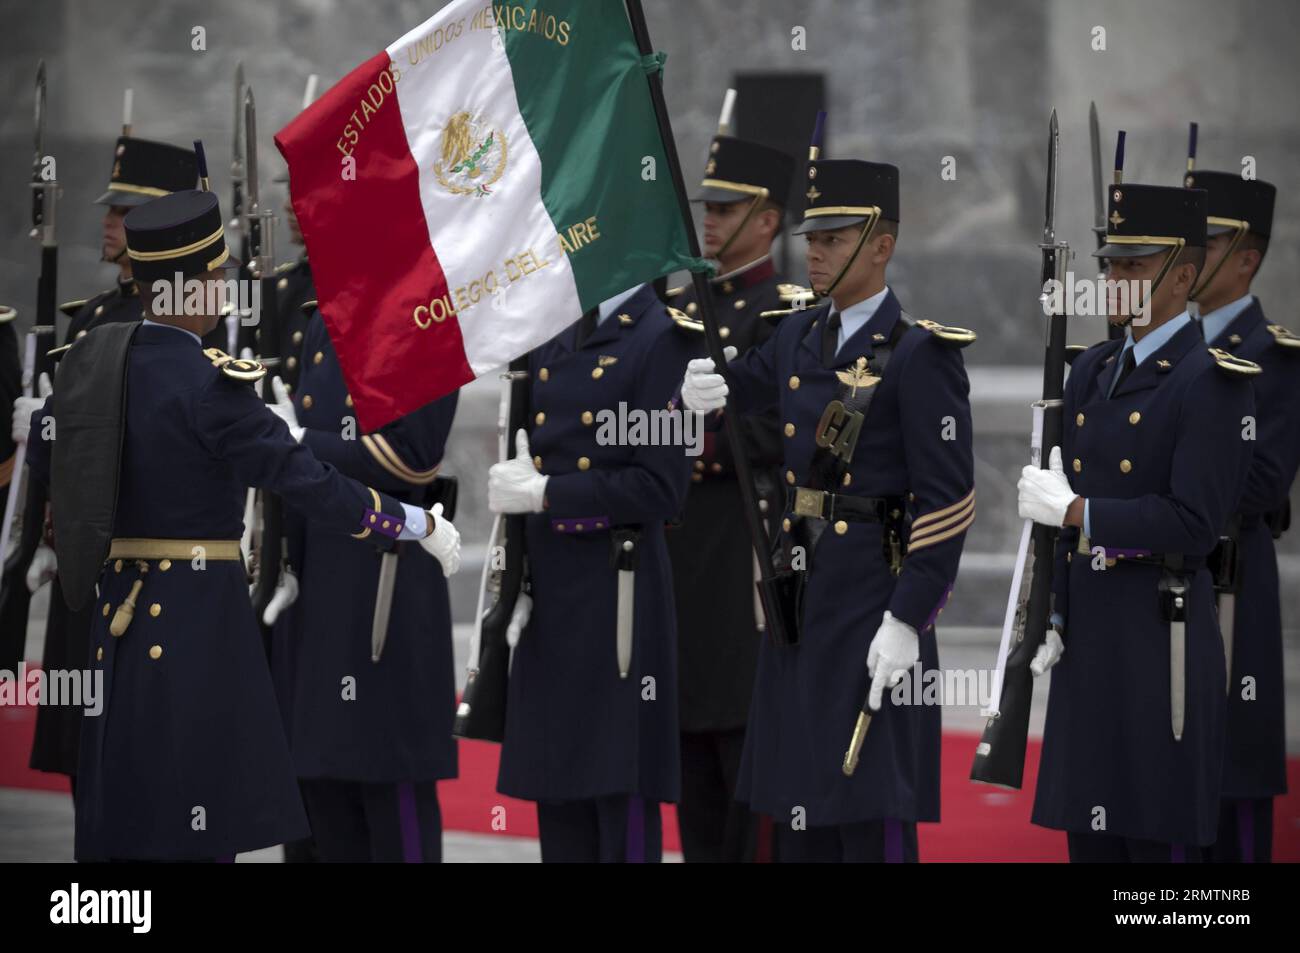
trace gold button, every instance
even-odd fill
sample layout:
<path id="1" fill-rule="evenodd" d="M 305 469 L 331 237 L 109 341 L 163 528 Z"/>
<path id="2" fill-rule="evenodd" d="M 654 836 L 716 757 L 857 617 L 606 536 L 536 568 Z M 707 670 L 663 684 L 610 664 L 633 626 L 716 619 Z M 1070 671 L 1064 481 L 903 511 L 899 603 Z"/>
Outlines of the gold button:
<path id="1" fill-rule="evenodd" d="M 149 654 L 150 658 L 156 660 L 160 658 L 162 654 L 162 647 L 159 645 L 153 645 L 149 650 Z"/>
<path id="2" fill-rule="evenodd" d="M 389 529 L 391 526 L 391 522 L 388 520 L 384 520 L 381 525 L 381 528 L 385 530 Z"/>
<path id="3" fill-rule="evenodd" d="M 542 458 L 539 456 L 534 456 L 533 461 L 534 465 L 536 469 L 541 470 L 542 466 Z"/>
<path id="4" fill-rule="evenodd" d="M 172 560 L 164 558 L 160 561 L 159 566 L 159 570 L 165 572 L 169 570 L 172 565 Z"/>
<path id="5" fill-rule="evenodd" d="M 691 302 L 686 305 L 685 311 L 688 315 L 692 315 L 696 313 L 697 307 L 696 302 Z"/>
<path id="6" fill-rule="evenodd" d="M 1132 463 L 1127 458 L 1120 461 L 1120 471 L 1126 474 L 1132 470 Z"/>
<path id="7" fill-rule="evenodd" d="M 798 376 L 791 376 L 788 381 L 788 385 L 791 390 L 797 390 L 800 385 L 800 380 Z"/>
<path id="8" fill-rule="evenodd" d="M 377 523 L 377 515 L 373 514 L 370 515 L 369 522 L 373 524 Z"/>
<path id="9" fill-rule="evenodd" d="M 593 423 L 594 417 L 591 411 L 584 411 L 581 416 L 581 420 L 583 424 L 589 426 Z"/>
<path id="10" fill-rule="evenodd" d="M 314 401 L 311 395 L 304 395 L 301 399 L 301 404 L 304 409 L 310 409 L 313 405 Z"/>
<path id="11" fill-rule="evenodd" d="M 88 330 L 80 330 L 77 334 L 77 339 L 80 339 L 84 337 L 88 334 Z"/>
<path id="12" fill-rule="evenodd" d="M 700 473 L 696 472 L 691 474 L 691 478 L 692 482 L 702 482 L 704 476 Z"/>
<path id="13" fill-rule="evenodd" d="M 742 310 L 746 305 L 746 301 L 743 299 L 739 299 L 735 301 L 733 307 L 737 310 Z"/>
<path id="14" fill-rule="evenodd" d="M 103 305 L 101 305 L 96 307 L 94 314 L 97 317 L 102 315 L 105 309 Z"/>
<path id="15" fill-rule="evenodd" d="M 595 524 L 596 529 L 603 529 L 604 525 L 603 521 L 597 521 Z"/>
<path id="16" fill-rule="evenodd" d="M 719 335 L 721 339 L 725 339 L 729 337 L 730 333 L 731 333 L 729 328 L 724 326 L 719 329 Z"/>
<path id="17" fill-rule="evenodd" d="M 847 487 L 851 484 L 851 473 L 845 472 L 843 479 L 843 485 Z"/>
<path id="18" fill-rule="evenodd" d="M 549 369 L 544 367 L 539 370 L 539 381 L 545 382 L 549 380 Z"/>
<path id="19" fill-rule="evenodd" d="M 114 562 L 114 573 L 120 573 L 123 567 L 123 560 L 119 559 Z"/>
<path id="20" fill-rule="evenodd" d="M 322 362 L 323 358 L 323 352 L 319 351 L 314 354 L 313 359 L 314 364 L 318 365 Z"/>
<path id="21" fill-rule="evenodd" d="M 1076 415 L 1076 425 L 1080 427 L 1084 425 L 1085 421 L 1085 415 L 1081 412 Z"/>
<path id="22" fill-rule="evenodd" d="M 156 618 L 161 614 L 162 608 L 159 603 L 153 603 L 150 607 L 149 612 L 151 616 Z"/>
<path id="23" fill-rule="evenodd" d="M 796 476 L 792 470 L 786 470 L 786 482 L 793 486 L 796 482 Z"/>
<path id="24" fill-rule="evenodd" d="M 792 526 L 790 518 L 785 518 L 782 523 L 783 531 L 789 532 Z"/>
<path id="25" fill-rule="evenodd" d="M 1141 418 L 1140 412 L 1135 411 L 1130 414 L 1129 419 L 1130 425 L 1136 425 L 1140 422 Z"/>
<path id="26" fill-rule="evenodd" d="M 698 460 L 694 462 L 693 467 L 695 471 L 700 472 L 704 471 L 706 465 L 704 461 Z"/>
<path id="27" fill-rule="evenodd" d="M 103 648 L 101 647 L 96 650 L 96 659 L 102 661 L 103 657 Z"/>
<path id="28" fill-rule="evenodd" d="M 566 525 L 562 523 L 556 523 L 556 530 L 561 532 L 565 531 Z"/>
<path id="29" fill-rule="evenodd" d="M 300 344 L 303 338 L 303 331 L 295 331 L 292 336 L 292 341 L 295 345 Z"/>
<path id="30" fill-rule="evenodd" d="M 277 281 L 277 289 L 284 290 L 288 285 L 288 278 L 283 277 Z"/>
<path id="31" fill-rule="evenodd" d="M 584 524 L 580 523 L 576 523 L 574 529 L 578 532 L 582 532 L 584 529 Z"/>
<path id="32" fill-rule="evenodd" d="M 289 370 L 293 370 L 297 365 L 297 358 L 291 355 L 287 360 L 286 364 Z"/>
<path id="33" fill-rule="evenodd" d="M 847 533 L 848 527 L 847 521 L 839 520 L 834 525 L 835 532 L 839 535 L 843 535 Z"/>
<path id="34" fill-rule="evenodd" d="M 710 467 L 711 472 L 718 474 L 722 472 L 723 468 L 722 464 L 718 462 L 713 462 Z"/>
<path id="35" fill-rule="evenodd" d="M 350 408 L 354 406 L 352 395 L 348 395 L 345 399 L 345 405 Z"/>
<path id="36" fill-rule="evenodd" d="M 544 423 L 545 419 L 545 412 L 538 412 L 535 416 L 535 424 L 540 426 Z"/>
<path id="37" fill-rule="evenodd" d="M 788 421 L 784 426 L 784 433 L 786 437 L 790 438 L 794 437 L 796 430 L 795 425 Z"/>
<path id="38" fill-rule="evenodd" d="M 106 617 L 110 614 L 110 604 L 106 603 L 102 609 L 102 616 Z"/>
<path id="39" fill-rule="evenodd" d="M 589 469 L 591 465 L 591 463 L 588 457 L 583 456 L 578 458 L 577 462 L 577 466 L 580 471 L 585 471 Z"/>
<path id="40" fill-rule="evenodd" d="M 600 379 L 603 375 L 604 369 L 600 367 L 595 367 L 591 372 L 591 377 L 594 379 Z"/>
<path id="41" fill-rule="evenodd" d="M 1072 464 L 1073 468 L 1076 473 L 1081 472 L 1082 468 L 1082 463 L 1079 458 L 1075 458 Z"/>

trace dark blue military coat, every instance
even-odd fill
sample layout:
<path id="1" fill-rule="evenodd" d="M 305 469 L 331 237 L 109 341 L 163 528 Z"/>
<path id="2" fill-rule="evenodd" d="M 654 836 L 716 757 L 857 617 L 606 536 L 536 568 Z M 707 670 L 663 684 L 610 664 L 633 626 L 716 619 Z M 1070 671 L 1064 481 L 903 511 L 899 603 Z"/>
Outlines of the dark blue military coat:
<path id="1" fill-rule="evenodd" d="M 371 638 L 381 553 L 358 545 L 334 522 L 296 521 L 304 538 L 297 559 L 301 588 L 294 619 L 300 630 L 294 676 L 291 744 L 298 777 L 347 779 L 371 782 L 438 779 L 456 776 L 457 750 L 451 731 L 456 703 L 448 588 L 439 563 L 415 542 L 398 543 L 398 568 L 385 647 L 379 663 L 371 662 Z M 426 507 L 425 496 L 436 477 L 458 402 L 455 393 L 370 434 L 357 433 L 355 415 L 323 318 L 313 311 L 300 353 L 302 372 L 296 398 L 300 424 L 307 428 L 304 443 L 339 471 L 408 503 Z M 354 698 L 345 700 L 342 681 L 350 676 L 355 682 Z"/>
<path id="2" fill-rule="evenodd" d="M 811 556 L 799 645 L 780 647 L 766 641 L 762 647 L 737 798 L 785 823 L 800 806 L 810 827 L 874 820 L 937 821 L 939 816 L 940 710 L 934 706 L 885 704 L 872 720 L 855 776 L 846 779 L 840 767 L 870 682 L 866 666 L 869 647 L 886 609 L 919 632 L 920 661 L 926 671 L 938 668 L 934 622 L 952 590 L 965 533 L 975 515 L 968 381 L 959 348 L 919 325 L 902 331 L 861 429 L 842 494 L 860 497 L 903 497 L 913 542 L 898 577 L 891 572 L 883 551 L 881 523 L 846 522 L 843 533 L 828 527 Z M 735 381 L 730 407 L 747 412 L 778 405 L 785 435 L 785 483 L 807 486 L 816 428 L 826 406 L 839 392 L 838 371 L 854 365 L 859 357 L 874 358 L 876 345 L 889 340 L 902 316 L 898 300 L 891 291 L 868 322 L 845 341 L 831 367 L 821 363 L 821 331 L 831 305 L 784 319 L 768 343 L 733 362 Z"/>
<path id="3" fill-rule="evenodd" d="M 258 629 L 250 607 L 245 571 L 240 561 L 159 559 L 143 575 L 134 560 L 106 562 L 98 587 L 88 665 L 104 677 L 103 714 L 84 718 L 77 789 L 76 857 L 83 861 L 115 858 L 168 859 L 222 856 L 302 838 L 308 831 Z M 187 334 L 171 327 L 141 326 L 128 354 L 125 429 L 113 534 L 119 539 L 239 540 L 247 485 L 267 487 L 314 519 L 372 542 L 399 532 L 404 515 L 397 500 L 345 478 L 292 439 L 283 423 L 266 409 L 249 384 L 229 377 Z M 28 458 L 38 479 L 49 480 L 50 445 L 39 438 L 50 404 L 35 413 Z M 144 579 L 132 623 L 120 637 L 109 634 L 110 621 L 138 578 Z"/>
<path id="4" fill-rule="evenodd" d="M 1210 574 L 1203 566 L 1237 500 L 1250 459 L 1251 444 L 1242 440 L 1243 418 L 1254 411 L 1249 378 L 1217 366 L 1194 324 L 1188 324 L 1136 367 L 1109 399 L 1105 395 L 1118 368 L 1123 340 L 1102 342 L 1080 355 L 1073 363 L 1065 391 L 1063 459 L 1073 490 L 1088 500 L 1092 538 L 1084 548 L 1104 547 L 1114 564 L 1095 570 L 1095 556 L 1079 554 L 1080 530 L 1062 531 L 1054 580 L 1054 609 L 1065 618 L 1065 654 L 1053 669 L 1033 817 L 1035 824 L 1076 832 L 1093 832 L 1096 808 L 1104 808 L 1105 834 L 1167 843 L 1205 845 L 1216 839 L 1224 731 L 1224 652 L 1216 620 Z M 1162 614 L 1158 592 L 1162 568 L 1119 561 L 1120 553 L 1182 554 L 1191 570 L 1185 637 L 1185 726 L 1182 741 L 1175 741 L 1171 725 L 1170 625 Z"/>
<path id="5" fill-rule="evenodd" d="M 603 322 L 579 349 L 574 325 L 530 355 L 533 422 L 530 438 L 535 464 L 549 476 L 546 511 L 527 517 L 527 555 L 533 595 L 532 617 L 513 654 L 498 790 L 505 794 L 532 800 L 572 800 L 627 793 L 653 800 L 676 801 L 680 787 L 674 609 L 664 524 L 679 514 L 688 484 L 689 460 L 682 446 L 602 445 L 597 438 L 601 410 L 665 410 L 681 379 L 692 346 L 688 333 L 676 327 L 650 287 L 646 285 Z M 633 648 L 629 676 L 619 678 L 616 640 L 617 579 L 611 564 L 611 527 L 632 527 L 642 532 L 635 578 Z"/>
<path id="6" fill-rule="evenodd" d="M 1240 518 L 1238 580 L 1235 609 L 1232 669 L 1228 699 L 1223 796 L 1234 798 L 1266 798 L 1286 792 L 1285 692 L 1277 560 L 1272 532 L 1264 518 L 1277 523 L 1286 504 L 1300 461 L 1300 343 L 1281 329 L 1271 331 L 1257 298 L 1209 344 L 1261 365 L 1264 373 L 1253 378 L 1258 425 L 1253 460 L 1237 512 Z M 1243 679 L 1254 679 L 1253 699 L 1243 698 Z"/>

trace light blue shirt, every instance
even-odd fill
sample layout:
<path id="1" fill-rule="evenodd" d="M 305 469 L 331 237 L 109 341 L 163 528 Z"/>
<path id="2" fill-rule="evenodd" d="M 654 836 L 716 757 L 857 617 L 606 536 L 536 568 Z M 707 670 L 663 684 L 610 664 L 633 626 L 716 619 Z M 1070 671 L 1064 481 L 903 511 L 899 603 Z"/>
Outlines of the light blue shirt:
<path id="1" fill-rule="evenodd" d="M 836 348 L 837 352 L 842 347 L 846 340 L 863 327 L 874 315 L 889 293 L 889 289 L 887 285 L 882 291 L 839 312 L 841 324 Z"/>
<path id="2" fill-rule="evenodd" d="M 1220 336 L 1230 323 L 1249 307 L 1254 298 L 1250 293 L 1222 307 L 1202 315 L 1200 319 L 1205 341 L 1210 343 Z"/>
<path id="3" fill-rule="evenodd" d="M 1183 327 L 1191 322 L 1190 314 L 1186 310 L 1145 335 L 1140 341 L 1134 342 L 1131 324 L 1126 330 L 1125 344 L 1119 356 L 1116 371 L 1107 394 L 1108 398 L 1113 391 L 1118 375 L 1118 368 L 1124 359 L 1124 353 L 1131 349 L 1134 353 L 1135 369 L 1167 342 Z M 1090 501 L 1085 499 L 1083 532 L 1091 538 L 1090 519 Z"/>
<path id="4" fill-rule="evenodd" d="M 644 285 L 637 285 L 610 298 L 600 303 L 597 324 L 601 324 L 612 314 L 618 311 L 624 303 L 641 289 Z"/>

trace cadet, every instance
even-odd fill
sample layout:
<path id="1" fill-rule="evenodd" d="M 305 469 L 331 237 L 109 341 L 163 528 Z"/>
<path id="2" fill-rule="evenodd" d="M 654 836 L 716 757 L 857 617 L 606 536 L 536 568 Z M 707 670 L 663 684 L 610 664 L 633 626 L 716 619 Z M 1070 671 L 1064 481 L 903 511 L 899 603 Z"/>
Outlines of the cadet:
<path id="1" fill-rule="evenodd" d="M 711 431 L 705 437 L 703 454 L 695 460 L 682 524 L 668 532 L 677 618 L 682 762 L 682 794 L 678 815 L 685 861 L 740 862 L 755 857 L 755 823 L 734 795 L 761 635 L 754 585 L 754 560 L 727 436 Z M 771 244 L 780 231 L 795 163 L 791 156 L 760 144 L 720 134 L 713 139 L 702 185 L 694 200 L 704 203 L 703 252 L 720 263 L 721 274 L 710 281 L 721 336 L 743 352 L 766 341 L 775 325 L 760 313 L 785 308 L 778 293 L 778 278 L 771 260 Z M 758 490 L 774 523 L 783 497 L 780 484 L 781 436 L 775 411 L 742 420 Z M 669 301 L 691 317 L 698 311 L 692 286 L 685 287 Z M 702 335 L 693 353 L 702 357 L 706 352 Z"/>
<path id="2" fill-rule="evenodd" d="M 435 558 L 421 549 L 400 541 L 391 555 L 358 547 L 326 522 L 297 520 L 303 536 L 294 546 L 301 596 L 297 604 L 290 743 L 316 845 L 323 861 L 441 861 L 441 819 L 435 782 L 457 776 L 457 753 L 451 727 L 456 706 L 448 584 Z M 296 404 L 307 448 L 343 473 L 410 504 L 432 506 L 434 490 L 449 483 L 437 476 L 458 400 L 454 393 L 369 434 L 357 435 L 355 412 L 323 319 L 310 300 Z M 388 609 L 386 638 L 377 658 L 370 639 L 377 611 L 377 591 Z M 381 562 L 396 559 L 393 587 L 382 595 Z"/>
<path id="3" fill-rule="evenodd" d="M 1212 579 L 1205 562 L 1240 495 L 1252 444 L 1243 439 L 1244 418 L 1254 413 L 1249 377 L 1257 367 L 1208 348 L 1187 312 L 1187 298 L 1205 261 L 1206 193 L 1200 190 L 1118 183 L 1110 188 L 1107 240 L 1097 252 L 1112 280 L 1152 282 L 1139 320 L 1111 294 L 1111 322 L 1128 323 L 1125 337 L 1096 344 L 1074 360 L 1064 393 L 1064 446 L 1050 449 L 1050 469 L 1025 468 L 1019 484 L 1020 516 L 1064 528 L 1057 551 L 1053 625 L 1031 666 L 1038 675 L 1054 664 L 1032 820 L 1038 825 L 1067 831 L 1071 861 L 1144 862 L 1193 861 L 1216 837 L 1224 731 L 1224 653 L 1214 613 Z"/>
<path id="4" fill-rule="evenodd" d="M 899 218 L 899 174 L 895 166 L 855 160 L 821 160 L 819 132 L 806 170 L 807 204 L 798 233 L 806 235 L 810 285 L 830 302 L 783 320 L 770 340 L 730 364 L 733 413 L 779 407 L 784 437 L 784 477 L 788 495 L 780 537 L 783 571 L 796 587 L 795 644 L 762 643 L 737 797 L 774 818 L 780 861 L 916 861 L 916 823 L 939 817 L 940 716 L 939 707 L 883 702 L 885 688 L 899 682 L 919 659 L 926 670 L 938 667 L 934 622 L 952 590 L 964 537 L 975 515 L 968 384 L 960 351 L 975 335 L 907 317 L 885 278 L 895 250 Z M 686 406 L 705 412 L 723 407 L 728 386 L 707 357 L 690 363 L 681 389 Z M 842 763 L 867 695 L 874 712 L 855 774 L 845 776 Z"/>
<path id="5" fill-rule="evenodd" d="M 300 257 L 295 261 L 283 263 L 276 268 L 276 285 L 277 325 L 280 334 L 287 345 L 284 349 L 286 358 L 282 376 L 291 394 L 295 392 L 302 369 L 300 365 L 303 343 L 310 317 L 315 311 L 303 305 L 316 300 L 316 291 L 300 228 L 290 199 L 286 197 L 283 208 L 292 244 L 302 249 Z M 288 183 L 287 173 L 274 181 Z M 260 343 L 260 330 L 257 334 Z"/>
<path id="6" fill-rule="evenodd" d="M 1231 539 L 1216 551 L 1216 564 L 1229 584 L 1235 575 L 1234 612 L 1221 603 L 1219 616 L 1229 676 L 1223 785 L 1217 841 L 1209 856 L 1213 861 L 1271 861 L 1274 796 L 1286 792 L 1286 750 L 1281 615 L 1275 542 L 1288 522 L 1289 492 L 1300 462 L 1300 340 L 1280 325 L 1269 324 L 1250 288 L 1268 246 L 1276 190 L 1273 185 L 1229 172 L 1196 171 L 1186 174 L 1185 185 L 1208 191 L 1207 255 L 1205 269 L 1192 295 L 1200 309 L 1200 325 L 1207 344 L 1260 365 L 1264 373 L 1253 377 L 1257 422 L 1253 457 L 1244 492 L 1224 534 Z"/>
<path id="7" fill-rule="evenodd" d="M 13 323 L 17 312 L 12 308 L 0 305 L 0 406 L 9 406 L 22 395 L 22 370 L 18 337 Z M 0 490 L 6 490 L 13 474 L 17 446 L 8 434 L 0 433 Z"/>
<path id="8" fill-rule="evenodd" d="M 200 346 L 200 336 L 216 328 L 221 306 L 213 284 L 228 256 L 217 198 L 209 192 L 183 191 L 132 210 L 124 224 L 136 280 L 151 283 L 177 274 L 206 284 L 211 297 L 200 315 L 160 315 L 150 309 L 145 322 L 105 324 L 74 344 L 60 365 L 54 397 L 28 420 L 15 413 L 15 438 L 38 428 L 28 456 L 35 477 L 49 482 L 65 596 L 75 608 L 93 599 L 90 668 L 103 679 L 102 714 L 84 718 L 77 789 L 76 857 L 86 860 L 218 858 L 302 837 L 307 828 L 258 630 L 251 612 L 239 545 L 245 486 L 263 486 L 336 531 L 388 547 L 397 538 L 417 537 L 453 571 L 459 556 L 459 538 L 450 523 L 339 474 L 298 443 L 302 431 L 282 387 L 274 411 L 251 388 L 263 368 Z"/>
<path id="9" fill-rule="evenodd" d="M 59 308 L 71 318 L 63 343 L 68 345 L 103 323 L 139 321 L 143 314 L 141 297 L 135 283 L 123 227 L 123 219 L 131 209 L 171 192 L 193 188 L 198 180 L 197 161 L 193 150 L 125 136 L 117 140 L 108 188 L 95 202 L 106 207 L 103 222 L 101 260 L 118 266 L 119 274 L 114 287 L 86 300 L 67 302 Z M 82 669 L 88 654 L 88 635 L 92 622 L 90 605 L 77 612 L 69 609 L 62 592 L 53 549 L 43 542 L 33 557 L 28 584 L 38 586 L 53 578 L 42 663 L 45 671 Z M 70 775 L 74 793 L 81 731 L 81 710 L 71 706 L 50 706 L 39 708 L 30 762 L 33 769 Z M 39 381 L 37 398 L 24 399 L 27 414 L 41 405 L 48 392 L 48 381 Z"/>
<path id="10" fill-rule="evenodd" d="M 490 468 L 488 501 L 494 513 L 527 513 L 526 550 L 531 580 L 532 610 L 513 654 L 498 789 L 503 794 L 536 801 L 543 861 L 659 861 L 663 850 L 659 802 L 678 800 L 680 787 L 674 618 L 671 576 L 663 525 L 678 516 L 685 497 L 689 464 L 683 445 L 622 439 L 614 428 L 624 419 L 631 426 L 656 412 L 663 415 L 693 345 L 692 334 L 677 327 L 649 284 L 611 298 L 530 355 L 532 435 L 517 434 L 518 457 Z"/>

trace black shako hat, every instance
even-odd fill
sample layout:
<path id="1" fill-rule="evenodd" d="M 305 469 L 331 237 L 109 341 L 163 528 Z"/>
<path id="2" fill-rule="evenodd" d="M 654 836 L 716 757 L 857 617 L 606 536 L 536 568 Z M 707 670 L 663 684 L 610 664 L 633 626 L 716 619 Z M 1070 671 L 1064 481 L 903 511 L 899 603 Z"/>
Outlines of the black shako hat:
<path id="1" fill-rule="evenodd" d="M 123 220 L 133 276 L 142 289 L 150 287 L 157 280 L 173 280 L 178 272 L 186 280 L 221 266 L 230 257 L 224 234 L 223 221 L 216 194 L 207 191 L 185 190 L 166 195 L 133 209 Z"/>

